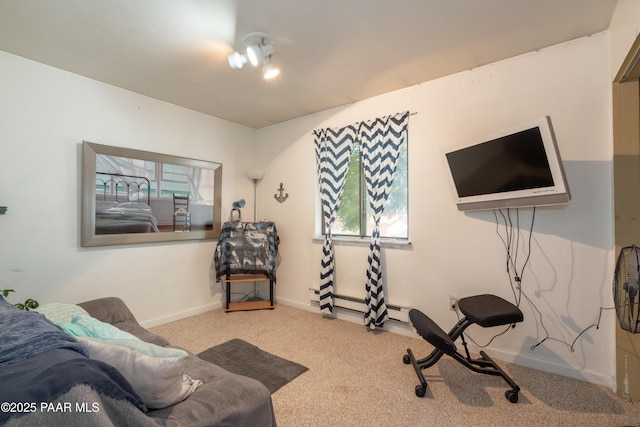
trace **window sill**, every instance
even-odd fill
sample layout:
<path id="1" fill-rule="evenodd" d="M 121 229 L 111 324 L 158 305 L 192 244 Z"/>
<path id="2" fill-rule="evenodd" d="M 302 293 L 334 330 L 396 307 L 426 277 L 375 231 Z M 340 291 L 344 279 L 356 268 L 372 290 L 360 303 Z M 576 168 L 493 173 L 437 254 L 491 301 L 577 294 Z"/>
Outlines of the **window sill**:
<path id="1" fill-rule="evenodd" d="M 359 246 L 368 247 L 370 243 L 370 238 L 363 238 L 339 236 L 334 236 L 332 240 L 334 245 L 339 246 Z M 412 250 L 412 243 L 408 240 L 381 239 L 381 247 L 391 249 Z M 319 236 L 317 235 L 312 238 L 312 243 L 317 244 L 323 244 L 324 240 L 324 236 Z"/>

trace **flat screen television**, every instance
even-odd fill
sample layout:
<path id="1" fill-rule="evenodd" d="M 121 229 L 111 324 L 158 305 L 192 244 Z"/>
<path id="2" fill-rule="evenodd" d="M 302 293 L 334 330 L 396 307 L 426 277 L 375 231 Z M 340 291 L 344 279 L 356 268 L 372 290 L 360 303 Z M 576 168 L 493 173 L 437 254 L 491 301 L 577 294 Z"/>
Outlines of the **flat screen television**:
<path id="1" fill-rule="evenodd" d="M 456 201 L 459 211 L 508 208 L 542 206 L 567 204 L 571 197 L 549 116 L 535 120 L 503 131 L 489 139 L 445 154 L 456 195 Z"/>

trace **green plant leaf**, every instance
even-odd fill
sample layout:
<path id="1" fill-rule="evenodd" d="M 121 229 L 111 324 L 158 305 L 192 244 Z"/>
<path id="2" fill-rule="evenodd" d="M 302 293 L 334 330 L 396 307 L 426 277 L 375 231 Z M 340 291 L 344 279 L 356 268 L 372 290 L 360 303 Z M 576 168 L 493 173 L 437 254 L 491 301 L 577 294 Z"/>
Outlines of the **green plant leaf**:
<path id="1" fill-rule="evenodd" d="M 4 290 L 0 290 L 5 298 L 9 296 L 8 295 L 12 292 L 15 292 L 15 290 L 11 289 L 2 289 Z"/>
<path id="2" fill-rule="evenodd" d="M 39 307 L 39 303 L 35 300 L 30 298 L 24 301 L 24 303 L 20 303 L 14 304 L 14 308 L 15 307 L 20 310 L 28 311 L 31 309 L 35 309 Z M 0 293 L 6 298 L 11 292 L 16 292 L 12 289 L 0 289 Z"/>
<path id="3" fill-rule="evenodd" d="M 35 309 L 39 307 L 39 303 L 36 300 L 32 299 L 27 299 L 24 304 L 26 312 L 27 311 L 29 311 L 29 309 Z"/>

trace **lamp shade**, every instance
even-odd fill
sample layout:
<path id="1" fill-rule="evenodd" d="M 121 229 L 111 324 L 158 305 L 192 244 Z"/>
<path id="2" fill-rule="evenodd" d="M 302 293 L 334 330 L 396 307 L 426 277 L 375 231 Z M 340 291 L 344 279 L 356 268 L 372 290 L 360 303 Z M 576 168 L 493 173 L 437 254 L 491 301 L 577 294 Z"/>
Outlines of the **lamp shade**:
<path id="1" fill-rule="evenodd" d="M 248 46 L 246 50 L 246 55 L 249 63 L 254 66 L 257 66 L 263 62 L 265 58 L 272 54 L 274 52 L 274 48 L 273 44 L 266 44 L 262 45 L 256 45 Z"/>
<path id="2" fill-rule="evenodd" d="M 263 178 L 264 174 L 264 170 L 260 169 L 252 169 L 247 171 L 247 176 L 251 179 L 257 181 Z"/>
<path id="3" fill-rule="evenodd" d="M 260 63 L 261 63 L 264 57 L 260 48 L 260 46 L 254 45 L 256 46 L 251 46 L 247 47 L 246 52 L 246 56 L 247 54 L 248 61 L 251 65 L 256 66 Z"/>

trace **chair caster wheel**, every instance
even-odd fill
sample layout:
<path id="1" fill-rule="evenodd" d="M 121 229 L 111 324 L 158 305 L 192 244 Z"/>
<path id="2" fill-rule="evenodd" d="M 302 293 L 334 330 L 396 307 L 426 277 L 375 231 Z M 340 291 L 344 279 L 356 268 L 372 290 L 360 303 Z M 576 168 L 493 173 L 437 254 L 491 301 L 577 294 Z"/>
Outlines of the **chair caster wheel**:
<path id="1" fill-rule="evenodd" d="M 410 361 L 410 359 L 408 355 L 404 355 L 402 361 L 403 359 L 403 363 L 408 365 L 408 364 L 412 363 Z"/>
<path id="2" fill-rule="evenodd" d="M 426 386 L 421 385 L 417 385 L 415 388 L 415 392 L 416 396 L 421 398 L 425 396 L 426 392 Z"/>
<path id="3" fill-rule="evenodd" d="M 517 403 L 519 397 L 517 392 L 513 390 L 508 390 L 505 392 L 505 396 L 508 401 L 512 403 Z"/>

